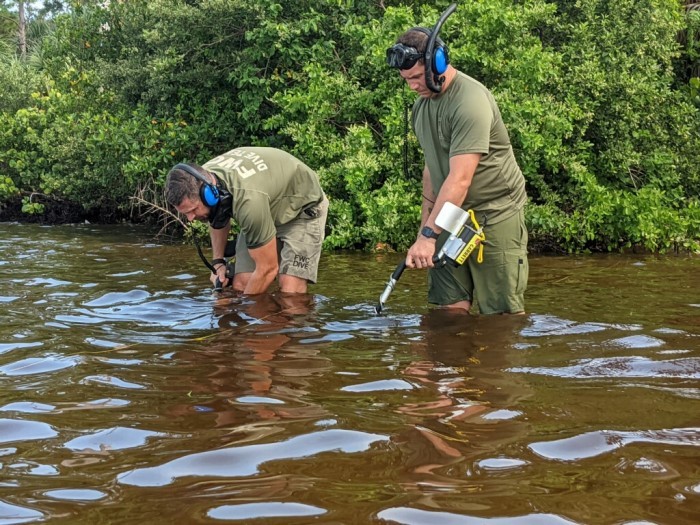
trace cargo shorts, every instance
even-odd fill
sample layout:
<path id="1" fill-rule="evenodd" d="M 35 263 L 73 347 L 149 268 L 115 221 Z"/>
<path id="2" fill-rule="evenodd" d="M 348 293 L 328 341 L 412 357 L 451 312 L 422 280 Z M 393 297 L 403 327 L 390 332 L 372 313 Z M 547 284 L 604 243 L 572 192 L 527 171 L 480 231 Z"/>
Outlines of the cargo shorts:
<path id="1" fill-rule="evenodd" d="M 496 224 L 483 226 L 486 239 L 483 250 L 483 263 L 477 262 L 479 248 L 474 250 L 463 265 L 455 267 L 449 263 L 442 267 L 430 269 L 428 276 L 429 287 L 428 298 L 430 303 L 444 306 L 467 300 L 483 314 L 512 313 L 524 312 L 524 295 L 527 285 L 529 270 L 527 255 L 528 233 L 525 225 L 524 210 L 522 209 L 509 218 Z M 437 252 L 449 235 L 445 231 L 439 238 L 436 248 Z"/>
<path id="2" fill-rule="evenodd" d="M 304 279 L 313 284 L 316 282 L 322 246 L 325 235 L 325 227 L 328 211 L 328 200 L 325 196 L 321 202 L 304 210 L 293 220 L 287 223 L 276 227 L 276 233 L 279 269 L 280 274 L 289 275 Z M 245 237 L 242 233 L 237 238 L 236 251 L 235 273 L 252 273 L 256 266 L 246 246 Z"/>

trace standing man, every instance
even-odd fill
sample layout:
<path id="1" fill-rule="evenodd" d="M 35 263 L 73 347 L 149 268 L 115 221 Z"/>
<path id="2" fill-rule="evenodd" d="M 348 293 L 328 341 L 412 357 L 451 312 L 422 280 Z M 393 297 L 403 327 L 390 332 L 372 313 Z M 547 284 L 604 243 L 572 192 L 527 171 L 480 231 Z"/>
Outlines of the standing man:
<path id="1" fill-rule="evenodd" d="M 328 208 L 328 203 L 315 172 L 292 155 L 278 149 L 261 147 L 239 147 L 206 162 L 202 167 L 192 164 L 178 164 L 169 172 L 165 187 L 166 200 L 190 220 L 209 221 L 212 247 L 214 272 L 210 278 L 213 283 L 218 279 L 225 287 L 228 283 L 224 253 L 233 218 L 241 229 L 236 244 L 236 260 L 233 288 L 246 294 L 264 294 L 277 276 L 280 290 L 287 293 L 306 293 L 308 282 L 315 283 L 324 235 Z"/>
<path id="2" fill-rule="evenodd" d="M 406 265 L 411 268 L 429 268 L 429 303 L 469 311 L 476 300 L 482 314 L 524 313 L 524 295 L 528 278 L 527 241 L 528 236 L 524 220 L 524 207 L 527 200 L 524 177 L 515 159 L 507 131 L 494 98 L 485 86 L 450 65 L 447 48 L 437 35 L 440 25 L 450 13 L 446 11 L 434 29 L 413 28 L 402 34 L 387 52 L 387 63 L 396 68 L 409 87 L 419 95 L 413 107 L 412 124 L 424 154 L 422 215 L 420 233 L 407 254 Z M 466 210 L 473 209 L 486 237 L 482 264 L 473 255 L 460 267 L 434 267 L 432 259 L 447 236 L 434 222 L 445 202 L 450 202 Z"/>

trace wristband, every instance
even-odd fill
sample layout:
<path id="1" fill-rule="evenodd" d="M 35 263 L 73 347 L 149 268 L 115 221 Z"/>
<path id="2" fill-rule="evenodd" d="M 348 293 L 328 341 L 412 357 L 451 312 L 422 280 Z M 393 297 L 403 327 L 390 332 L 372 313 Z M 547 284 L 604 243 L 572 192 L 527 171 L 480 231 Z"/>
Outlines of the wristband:
<path id="1" fill-rule="evenodd" d="M 217 264 L 221 264 L 225 265 L 226 264 L 226 260 L 222 258 L 216 258 L 218 259 L 213 259 L 211 262 L 212 266 Z"/>
<path id="2" fill-rule="evenodd" d="M 421 235 L 427 238 L 432 239 L 438 239 L 439 235 L 438 233 L 428 226 L 425 226 L 421 231 Z"/>

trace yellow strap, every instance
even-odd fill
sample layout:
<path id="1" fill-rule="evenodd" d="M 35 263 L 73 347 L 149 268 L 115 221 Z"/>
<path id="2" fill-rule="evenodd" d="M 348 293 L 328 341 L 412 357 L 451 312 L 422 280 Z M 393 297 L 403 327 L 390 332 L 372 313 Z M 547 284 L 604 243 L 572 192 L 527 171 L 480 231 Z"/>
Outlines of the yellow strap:
<path id="1" fill-rule="evenodd" d="M 478 263 L 483 263 L 483 247 L 484 247 L 483 243 L 486 239 L 482 229 L 478 223 L 475 215 L 472 209 L 469 209 L 468 212 L 471 220 L 475 228 L 475 232 L 477 236 L 480 240 L 479 246 L 479 250 L 477 258 Z"/>

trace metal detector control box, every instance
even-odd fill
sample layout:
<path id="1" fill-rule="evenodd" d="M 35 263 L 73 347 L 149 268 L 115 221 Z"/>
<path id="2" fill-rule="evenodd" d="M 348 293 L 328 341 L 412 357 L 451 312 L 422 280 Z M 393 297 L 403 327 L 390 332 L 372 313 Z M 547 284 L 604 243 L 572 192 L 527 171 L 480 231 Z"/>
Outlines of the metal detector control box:
<path id="1" fill-rule="evenodd" d="M 435 221 L 436 225 L 451 234 L 442 247 L 437 257 L 441 259 L 445 258 L 450 261 L 456 266 L 462 265 L 478 245 L 485 240 L 484 232 L 476 220 L 473 210 L 466 211 L 450 202 L 445 202 Z M 483 257 L 480 250 L 479 263 Z"/>

